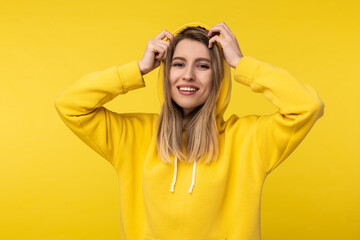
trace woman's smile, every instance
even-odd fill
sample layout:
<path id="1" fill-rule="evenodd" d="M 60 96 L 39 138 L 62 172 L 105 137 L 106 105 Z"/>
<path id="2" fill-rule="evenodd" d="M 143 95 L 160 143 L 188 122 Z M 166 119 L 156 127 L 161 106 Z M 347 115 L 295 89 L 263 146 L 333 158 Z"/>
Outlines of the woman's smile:
<path id="1" fill-rule="evenodd" d="M 190 85 L 185 84 L 177 86 L 178 89 L 180 94 L 185 95 L 192 95 L 196 93 L 199 89 L 199 88 L 193 85 Z"/>

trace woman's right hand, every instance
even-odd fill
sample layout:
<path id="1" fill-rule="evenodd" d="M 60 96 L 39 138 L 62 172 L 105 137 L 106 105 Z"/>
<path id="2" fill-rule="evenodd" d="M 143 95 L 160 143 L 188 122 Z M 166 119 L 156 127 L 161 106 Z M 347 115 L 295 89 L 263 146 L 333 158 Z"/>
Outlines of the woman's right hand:
<path id="1" fill-rule="evenodd" d="M 149 40 L 147 45 L 143 56 L 141 61 L 138 62 L 139 68 L 141 72 L 142 75 L 146 74 L 156 68 L 160 65 L 161 60 L 164 60 L 166 57 L 167 51 L 171 41 L 173 40 L 173 35 L 169 32 L 167 30 L 163 30 L 162 32 L 158 34 L 155 38 Z M 170 42 L 162 40 L 166 37 Z"/>

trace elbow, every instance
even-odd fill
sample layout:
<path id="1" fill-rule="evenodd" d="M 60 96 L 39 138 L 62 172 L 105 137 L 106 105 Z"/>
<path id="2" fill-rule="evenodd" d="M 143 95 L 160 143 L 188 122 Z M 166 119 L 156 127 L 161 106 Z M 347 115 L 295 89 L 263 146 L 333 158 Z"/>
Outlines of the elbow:
<path id="1" fill-rule="evenodd" d="M 325 105 L 323 101 L 319 98 L 315 99 L 312 105 L 311 111 L 312 113 L 316 118 L 317 119 L 321 118 L 324 114 Z"/>
<path id="2" fill-rule="evenodd" d="M 319 98 L 319 102 L 318 106 L 319 104 L 318 110 L 319 114 L 319 118 L 323 116 L 324 114 L 325 105 L 323 101 L 320 99 Z"/>
<path id="3" fill-rule="evenodd" d="M 63 106 L 65 106 L 64 102 L 62 98 L 62 93 L 54 102 L 54 106 L 59 115 L 65 115 L 64 112 L 65 107 Z"/>
<path id="4" fill-rule="evenodd" d="M 309 99 L 311 103 L 311 108 L 310 110 L 313 116 L 314 114 L 318 120 L 320 118 L 324 115 L 324 110 L 325 106 L 324 102 L 322 100 L 315 89 L 311 86 L 307 85 L 304 85 L 309 92 L 310 94 L 309 93 L 310 98 Z"/>
<path id="5" fill-rule="evenodd" d="M 54 106 L 56 110 L 59 110 L 59 106 L 61 106 L 61 102 L 58 97 L 54 102 Z"/>
<path id="6" fill-rule="evenodd" d="M 54 106 L 57 112 L 60 113 L 61 111 L 60 112 L 61 106 L 61 104 L 58 100 L 57 98 L 54 103 Z"/>

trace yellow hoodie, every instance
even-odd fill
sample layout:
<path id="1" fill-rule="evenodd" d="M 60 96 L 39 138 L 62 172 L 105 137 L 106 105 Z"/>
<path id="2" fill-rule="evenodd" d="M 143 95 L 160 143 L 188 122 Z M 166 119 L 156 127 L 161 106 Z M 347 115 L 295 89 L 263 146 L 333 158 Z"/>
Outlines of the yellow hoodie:
<path id="1" fill-rule="evenodd" d="M 146 86 L 136 61 L 120 66 L 113 66 L 103 71 L 87 74 L 56 99 L 56 108 L 60 116 L 66 124 L 76 135 L 113 165 L 118 175 L 120 196 L 120 214 L 121 218 L 120 235 L 122 240 L 256 240 L 260 239 L 260 210 L 262 186 L 267 175 L 289 156 L 307 134 L 317 120 L 323 115 L 324 105 L 314 89 L 300 83 L 287 71 L 262 62 L 250 56 L 244 56 L 237 65 L 234 74 L 234 80 L 247 86 L 253 91 L 261 93 L 279 109 L 273 115 L 240 117 L 233 115 L 224 122 L 223 115 L 230 100 L 231 86 L 230 66 L 224 61 L 225 74 L 217 103 L 217 121 L 219 132 L 220 157 L 216 162 L 206 166 L 203 162 L 187 164 L 173 160 L 175 164 L 166 164 L 159 159 L 156 150 L 156 126 L 158 114 L 133 113 L 119 114 L 106 109 L 103 105 L 119 95 Z M 162 72 L 164 67 L 162 62 L 159 71 L 158 83 L 160 100 L 162 101 Z M 175 35 L 188 26 L 202 26 L 209 29 L 206 25 L 199 23 L 190 23 L 179 28 L 173 34 Z"/>

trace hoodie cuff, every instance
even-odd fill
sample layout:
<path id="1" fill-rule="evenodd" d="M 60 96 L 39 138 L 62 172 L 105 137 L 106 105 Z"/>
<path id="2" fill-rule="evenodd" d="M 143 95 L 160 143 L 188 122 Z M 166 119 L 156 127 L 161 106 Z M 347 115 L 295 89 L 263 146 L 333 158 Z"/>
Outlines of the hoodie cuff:
<path id="1" fill-rule="evenodd" d="M 243 56 L 239 61 L 235 69 L 234 78 L 237 82 L 241 83 L 250 87 L 253 82 L 254 77 L 258 69 L 262 63 L 261 61 L 254 58 L 250 56 Z"/>
<path id="2" fill-rule="evenodd" d="M 142 75 L 139 68 L 137 61 L 133 61 L 131 62 L 117 67 L 118 72 L 121 83 L 122 81 L 123 91 L 125 93 L 129 91 L 146 86 Z"/>

